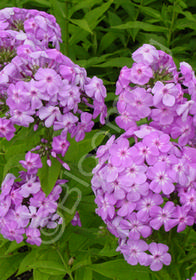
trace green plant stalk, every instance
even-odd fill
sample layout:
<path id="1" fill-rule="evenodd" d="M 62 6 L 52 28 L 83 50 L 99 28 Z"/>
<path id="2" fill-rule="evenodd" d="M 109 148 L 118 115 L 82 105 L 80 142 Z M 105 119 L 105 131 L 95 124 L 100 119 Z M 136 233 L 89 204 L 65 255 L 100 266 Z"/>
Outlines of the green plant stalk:
<path id="1" fill-rule="evenodd" d="M 136 22 L 140 13 L 140 8 L 143 4 L 143 1 L 145 0 L 141 0 L 140 4 L 139 4 L 135 18 L 135 20 Z M 129 32 L 126 44 L 125 48 L 126 47 L 127 47 L 131 36 Z"/>
<path id="2" fill-rule="evenodd" d="M 67 275 L 68 273 L 70 278 L 72 280 L 74 280 L 71 272 L 69 268 L 68 267 L 68 266 L 65 261 L 58 247 L 58 246 L 53 247 L 55 248 L 64 266 L 67 271 Z"/>
<path id="3" fill-rule="evenodd" d="M 175 0 L 173 6 L 172 19 L 171 24 L 169 29 L 168 40 L 168 46 L 170 49 L 171 40 L 173 31 L 174 21 L 175 23 L 176 11 L 175 10 L 176 2 Z"/>
<path id="4" fill-rule="evenodd" d="M 65 1 L 65 33 L 64 37 L 65 35 L 64 42 L 64 53 L 67 57 L 69 54 L 69 26 L 68 13 L 69 1 Z"/>

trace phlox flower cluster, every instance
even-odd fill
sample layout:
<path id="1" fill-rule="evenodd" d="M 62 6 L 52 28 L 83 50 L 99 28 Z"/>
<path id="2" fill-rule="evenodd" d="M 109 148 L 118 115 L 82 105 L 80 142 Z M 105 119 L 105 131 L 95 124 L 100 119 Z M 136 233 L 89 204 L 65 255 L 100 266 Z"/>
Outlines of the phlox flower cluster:
<path id="1" fill-rule="evenodd" d="M 110 232 L 119 238 L 119 245 L 118 250 L 122 253 L 129 264 L 134 265 L 139 264 L 149 266 L 154 271 L 160 270 L 164 264 L 169 265 L 171 261 L 171 256 L 168 252 L 168 245 L 153 242 L 153 233 L 161 228 L 168 232 L 175 227 L 178 233 L 184 230 L 187 226 L 191 226 L 195 223 L 196 209 L 196 152 L 194 148 L 188 146 L 184 147 L 170 141 L 170 136 L 164 132 L 151 127 L 147 125 L 143 125 L 137 130 L 131 129 L 116 139 L 113 135 L 105 145 L 99 147 L 97 151 L 98 164 L 93 171 L 92 187 L 96 197 L 95 201 L 98 207 L 96 211 L 106 224 Z M 130 145 L 129 139 L 132 143 L 135 138 L 135 144 Z"/>
<path id="2" fill-rule="evenodd" d="M 110 232 L 118 237 L 119 243 L 117 250 L 123 254 L 125 259 L 129 264 L 149 266 L 152 271 L 159 271 L 163 266 L 171 264 L 171 256 L 168 252 L 169 248 L 166 244 L 157 243 L 154 233 L 161 229 L 167 232 L 174 228 L 179 232 L 184 231 L 187 226 L 191 226 L 195 223 L 196 209 L 196 161 L 195 138 L 196 114 L 196 78 L 190 65 L 184 62 L 180 63 L 180 70 L 178 71 L 171 56 L 162 51 L 158 50 L 153 46 L 146 44 L 133 53 L 132 57 L 134 62 L 131 68 L 123 67 L 116 84 L 116 93 L 119 97 L 117 104 L 119 115 L 116 119 L 117 125 L 126 131 L 117 140 L 113 134 L 105 145 L 99 147 L 97 151 L 98 165 L 93 169 L 92 187 L 96 197 L 95 201 L 98 207 L 96 211 L 106 224 Z"/>
<path id="3" fill-rule="evenodd" d="M 4 115 L 0 120 L 0 137 L 5 137 L 8 141 L 14 137 L 17 126 L 29 127 L 32 123 L 36 130 L 39 126 L 54 129 L 56 136 L 49 140 L 48 145 L 52 146 L 49 151 L 52 156 L 56 158 L 56 154 L 61 154 L 63 158 L 69 146 L 67 139 L 67 132 L 78 141 L 84 139 L 85 133 L 90 131 L 94 125 L 93 119 L 96 119 L 100 114 L 100 122 L 104 125 L 107 109 L 103 99 L 106 97 L 106 89 L 103 84 L 102 80 L 96 77 L 91 78 L 87 77 L 86 70 L 74 63 L 57 49 L 48 49 L 48 43 L 52 41 L 55 46 L 59 39 L 60 33 L 58 25 L 55 25 L 55 21 L 53 17 L 44 13 L 36 11 L 11 8 L 0 11 L 0 20 L 2 20 L 4 29 L 2 32 L 10 31 L 17 22 L 22 22 L 25 30 L 34 43 L 26 41 L 18 45 L 16 41 L 10 41 L 12 46 L 16 42 L 16 54 L 12 53 L 9 63 L 4 63 L 0 72 L 0 107 L 1 111 Z M 44 42 L 42 35 L 48 38 L 47 44 L 40 45 Z"/>
<path id="4" fill-rule="evenodd" d="M 117 105 L 119 115 L 116 119 L 117 125 L 127 131 L 129 128 L 136 128 L 137 122 L 143 119 L 151 126 L 165 132 L 173 139 L 178 139 L 178 143 L 183 146 L 191 142 L 195 136 L 196 118 L 196 80 L 194 72 L 189 64 L 185 62 L 180 62 L 180 68 L 179 72 L 171 56 L 162 51 L 158 50 L 153 46 L 145 44 L 135 51 L 132 55 L 134 62 L 131 68 L 123 67 L 120 73 L 116 86 L 116 94 L 120 96 Z"/>
<path id="5" fill-rule="evenodd" d="M 84 139 L 85 133 L 90 131 L 94 125 L 94 121 L 100 114 L 100 123 L 104 125 L 107 111 L 104 101 L 106 90 L 101 79 L 96 77 L 88 78 L 85 69 L 74 63 L 59 51 L 59 44 L 61 40 L 60 28 L 53 16 L 40 11 L 15 8 L 7 8 L 0 11 L 0 109 L 1 113 L 0 124 L 0 137 L 10 141 L 21 127 L 31 127 L 35 130 L 44 128 L 44 138 L 40 139 L 40 143 L 25 155 L 25 160 L 20 161 L 21 165 L 28 171 L 21 171 L 17 178 L 12 174 L 7 174 L 1 186 L 0 203 L 0 232 L 7 239 L 21 242 L 26 234 L 26 241 L 32 244 L 41 245 L 40 231 L 42 227 L 54 228 L 63 220 L 56 214 L 57 203 L 62 189 L 60 185 L 66 181 L 57 180 L 52 192 L 46 197 L 41 188 L 37 170 L 42 167 L 41 157 L 46 157 L 48 166 L 52 165 L 51 156 L 57 159 L 66 169 L 70 168 L 62 159 L 70 145 L 67 139 L 68 132 L 77 141 Z M 77 212 L 71 224 L 82 226 Z"/>
<path id="6" fill-rule="evenodd" d="M 23 9 L 14 7 L 12 8 L 7 8 L 0 10 L 0 27 L 1 25 L 0 37 L 4 39 L 5 37 L 9 41 L 10 39 L 10 44 L 3 46 L 6 47 L 16 47 L 20 45 L 24 45 L 39 46 L 43 49 L 44 48 L 48 48 L 50 44 L 57 49 L 60 49 L 59 43 L 61 42 L 61 31 L 59 26 L 56 21 L 55 17 L 42 11 Z"/>
<path id="7" fill-rule="evenodd" d="M 41 241 L 42 243 L 40 230 L 45 227 L 50 228 L 55 228 L 62 223 L 62 218 L 57 213 L 58 200 L 62 190 L 61 184 L 65 184 L 65 180 L 58 180 L 50 194 L 46 197 L 45 193 L 42 191 L 40 182 L 37 173 L 38 169 L 42 167 L 42 163 L 39 154 L 28 152 L 25 157 L 25 160 L 20 161 L 21 164 L 27 171 L 21 171 L 19 176 L 16 178 L 13 174 L 9 173 L 6 176 L 1 186 L 0 203 L 0 233 L 7 239 L 12 241 L 14 240 L 18 243 L 22 242 L 24 238 L 27 243 L 34 244 L 40 247 Z"/>

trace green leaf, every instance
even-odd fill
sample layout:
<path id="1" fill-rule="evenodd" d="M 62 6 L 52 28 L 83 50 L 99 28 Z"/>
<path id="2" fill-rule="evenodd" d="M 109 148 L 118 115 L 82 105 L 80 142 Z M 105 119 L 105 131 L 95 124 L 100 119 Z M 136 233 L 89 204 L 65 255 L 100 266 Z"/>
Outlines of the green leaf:
<path id="1" fill-rule="evenodd" d="M 50 3 L 46 0 L 26 0 L 28 1 L 23 1 L 23 3 L 20 3 L 24 5 L 25 3 L 25 6 L 33 6 L 31 5 L 35 6 L 34 5 L 38 7 L 46 8 L 50 8 Z"/>
<path id="2" fill-rule="evenodd" d="M 118 260 L 110 261 L 99 264 L 94 264 L 90 266 L 89 267 L 89 268 L 107 277 L 113 278 L 116 277 L 116 278 L 121 280 L 130 279 L 131 275 L 131 279 L 144 280 L 142 279 L 149 280 L 150 280 L 149 275 L 149 269 L 145 267 L 137 266 L 132 266 L 125 262 L 125 260 L 119 259 Z"/>
<path id="3" fill-rule="evenodd" d="M 159 11 L 154 9 L 150 7 L 148 7 L 140 6 L 139 8 L 141 12 L 142 13 L 149 16 L 154 18 L 157 19 L 161 19 L 161 15 Z"/>
<path id="4" fill-rule="evenodd" d="M 195 21 L 191 20 L 187 20 L 187 18 L 182 18 L 184 19 L 178 19 L 176 22 L 175 28 L 178 30 L 183 30 L 187 28 L 189 28 L 195 30 L 196 30 L 196 19 Z"/>
<path id="5" fill-rule="evenodd" d="M 33 279 L 36 280 L 49 280 L 50 275 L 44 273 L 39 271 L 39 269 L 34 269 L 33 272 Z"/>
<path id="6" fill-rule="evenodd" d="M 97 65 L 97 67 L 102 67 L 100 68 L 109 67 L 122 67 L 126 65 L 128 67 L 132 67 L 133 61 L 131 57 L 115 57 L 117 58 L 107 59 L 109 60 L 101 64 Z"/>
<path id="7" fill-rule="evenodd" d="M 100 20 L 100 19 L 109 8 L 113 2 L 113 0 L 108 0 L 107 2 L 100 6 L 91 10 L 90 12 L 86 13 L 85 17 L 84 17 L 87 21 L 89 25 L 92 30 L 97 26 Z"/>
<path id="8" fill-rule="evenodd" d="M 111 28 L 116 29 L 133 29 L 131 28 L 135 29 L 136 28 L 151 32 L 165 32 L 169 30 L 165 27 L 160 26 L 156 25 L 154 25 L 147 23 L 139 21 L 130 21 L 126 23 L 121 25 L 111 27 Z"/>
<path id="9" fill-rule="evenodd" d="M 0 257 L 0 279 L 3 280 L 7 280 L 10 276 L 14 274 L 18 268 L 19 265 L 23 258 L 24 258 L 25 254 L 26 253 L 18 253 L 20 254 L 11 255 L 4 257 Z"/>
<path id="10" fill-rule="evenodd" d="M 69 16 L 71 17 L 73 13 L 79 10 L 86 8 L 88 8 L 88 9 L 92 7 L 97 4 L 100 4 L 100 0 L 81 0 L 83 1 L 78 1 L 80 2 L 76 4 L 69 8 Z"/>
<path id="11" fill-rule="evenodd" d="M 19 161 L 24 159 L 25 155 L 25 153 L 21 153 L 23 154 L 16 154 L 12 156 L 9 158 L 4 166 L 3 177 L 3 179 L 10 170 L 11 169 L 17 167 L 21 167 L 20 163 L 19 162 Z"/>
<path id="12" fill-rule="evenodd" d="M 93 280 L 92 276 L 93 278 L 92 270 L 88 269 L 84 267 L 79 269 L 78 269 L 75 274 L 75 280 Z"/>
<path id="13" fill-rule="evenodd" d="M 38 258 L 39 254 L 38 250 L 33 250 L 29 252 L 23 259 L 20 263 L 19 268 L 17 274 L 18 275 L 22 274 L 24 272 L 29 270 L 32 263 Z"/>
<path id="14" fill-rule="evenodd" d="M 31 280 L 63 280 L 62 276 L 56 276 L 58 275 L 52 276 L 46 273 L 41 272 L 39 269 L 34 269 L 33 272 L 33 279 Z"/>
<path id="15" fill-rule="evenodd" d="M 39 260 L 38 262 L 34 262 L 31 266 L 32 268 L 36 268 L 40 270 L 40 271 L 50 275 L 65 275 L 67 272 L 64 266 L 64 265 L 54 261 L 47 261 Z"/>
<path id="16" fill-rule="evenodd" d="M 26 245 L 25 242 L 17 243 L 15 240 L 11 242 L 9 247 L 5 253 L 6 255 L 11 253 L 25 245 Z"/>
<path id="17" fill-rule="evenodd" d="M 92 34 L 93 34 L 93 32 L 89 26 L 88 22 L 84 19 L 70 19 L 71 22 L 76 25 L 88 32 Z"/>
<path id="18" fill-rule="evenodd" d="M 91 259 L 87 254 L 86 258 L 85 255 L 82 260 L 78 262 L 74 265 L 73 266 L 71 271 L 73 272 L 83 267 L 91 264 L 92 262 L 91 263 Z"/>
<path id="19" fill-rule="evenodd" d="M 46 195 L 50 195 L 49 194 L 52 190 L 57 180 L 61 169 L 61 165 L 59 161 L 56 159 L 51 157 L 51 167 L 48 166 L 47 161 L 47 157 L 43 157 L 42 160 L 43 167 L 38 170 L 38 176 L 40 180 L 42 189 Z"/>
<path id="20" fill-rule="evenodd" d="M 106 131 L 94 130 L 93 130 L 87 134 L 86 133 L 85 139 L 79 142 L 76 142 L 75 139 L 68 136 L 68 140 L 70 143 L 70 147 L 66 153 L 66 154 L 64 158 L 66 163 L 78 163 L 82 157 L 86 156 L 88 153 L 94 149 L 99 145 L 100 145 L 107 133 Z"/>

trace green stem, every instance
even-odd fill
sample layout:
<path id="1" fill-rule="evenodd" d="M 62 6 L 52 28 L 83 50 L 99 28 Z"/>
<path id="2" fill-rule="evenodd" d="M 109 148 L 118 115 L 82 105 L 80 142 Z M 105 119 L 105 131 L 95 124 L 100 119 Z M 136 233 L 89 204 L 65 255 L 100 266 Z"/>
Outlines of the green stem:
<path id="1" fill-rule="evenodd" d="M 140 13 L 140 7 L 143 5 L 143 1 L 145 0 L 141 0 L 140 5 L 139 3 L 138 8 L 135 16 L 135 20 L 136 22 Z M 127 47 L 128 44 L 131 36 L 130 32 L 129 32 L 126 44 L 125 48 L 126 47 Z"/>
<path id="2" fill-rule="evenodd" d="M 183 243 L 183 247 L 185 248 L 187 240 L 189 236 L 191 229 L 191 227 L 189 227 L 185 236 Z"/>
<path id="3" fill-rule="evenodd" d="M 66 271 L 68 267 L 60 251 L 58 247 L 55 247 L 56 250 L 62 262 L 66 269 Z"/>
<path id="4" fill-rule="evenodd" d="M 173 28 L 175 20 L 176 14 L 175 8 L 176 4 L 176 2 L 175 0 L 173 6 L 172 19 L 171 24 L 169 29 L 168 40 L 168 47 L 170 47 L 173 30 Z"/>
<path id="5" fill-rule="evenodd" d="M 55 248 L 64 266 L 67 272 L 67 274 L 69 274 L 70 279 L 73 280 L 74 280 L 72 276 L 72 274 L 69 268 L 68 267 L 68 266 L 65 261 L 58 247 L 56 246 Z"/>
<path id="6" fill-rule="evenodd" d="M 64 41 L 64 45 L 65 47 L 64 49 L 64 53 L 67 57 L 69 53 L 69 26 L 68 13 L 68 9 L 69 1 L 65 1 L 65 30 Z"/>

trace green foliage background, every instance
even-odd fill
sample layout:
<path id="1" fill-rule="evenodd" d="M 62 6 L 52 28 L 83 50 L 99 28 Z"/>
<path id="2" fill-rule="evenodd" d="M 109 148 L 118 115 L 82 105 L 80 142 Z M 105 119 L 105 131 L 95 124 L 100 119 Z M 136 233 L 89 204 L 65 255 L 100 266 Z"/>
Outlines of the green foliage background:
<path id="1" fill-rule="evenodd" d="M 95 75 L 103 79 L 108 91 L 107 102 L 110 118 L 110 126 L 103 127 L 99 136 L 95 141 L 96 146 L 107 140 L 107 134 L 116 132 L 112 125 L 115 112 L 113 105 L 115 98 L 115 84 L 121 67 L 132 65 L 131 53 L 144 43 L 148 43 L 172 55 L 178 67 L 180 61 L 187 61 L 196 70 L 196 0 L 107 0 L 74 0 L 70 1 L 60 0 L 0 0 L 0 9 L 13 6 L 23 8 L 43 10 L 54 15 L 61 28 L 63 41 L 61 45 L 61 51 L 79 65 L 85 67 L 89 76 Z M 180 234 L 176 234 L 175 230 L 171 231 L 169 236 L 162 237 L 162 241 L 169 245 L 172 256 L 172 264 L 161 271 L 152 273 L 148 268 L 138 266 L 134 267 L 127 264 L 119 253 L 115 251 L 118 242 L 106 229 L 100 218 L 96 216 L 95 212 L 94 196 L 90 187 L 91 176 L 86 176 L 78 171 L 78 161 L 92 150 L 92 139 L 96 132 L 95 130 L 79 143 L 71 143 L 73 153 L 68 151 L 65 160 L 70 165 L 73 176 L 69 178 L 69 188 L 77 187 L 81 190 L 82 198 L 78 207 L 83 227 L 72 227 L 69 223 L 73 216 L 63 213 L 66 223 L 66 228 L 58 241 L 52 244 L 44 244 L 39 247 L 29 245 L 24 247 L 25 243 L 19 244 L 7 241 L 0 236 L 0 280 L 6 280 L 14 273 L 20 274 L 29 270 L 33 270 L 32 280 L 61 280 L 65 279 L 78 280 L 121 280 L 162 279 L 166 280 L 173 279 L 182 280 L 192 276 L 196 270 L 196 240 L 194 230 L 186 231 Z M 9 145 L 5 141 L 1 141 L 0 152 L 0 175 L 1 181 L 7 172 L 17 171 L 18 161 L 24 157 L 27 148 L 35 145 L 42 131 L 35 133 L 30 129 L 23 128 L 16 140 L 12 139 Z M 55 166 L 57 173 L 53 174 L 45 164 L 44 174 L 39 174 L 44 184 L 48 180 L 48 176 L 52 176 L 48 183 L 57 178 L 61 171 L 59 166 Z M 85 172 L 89 174 L 95 162 L 90 155 L 85 161 Z M 71 205 L 74 199 L 73 192 L 66 203 Z M 80 183 L 85 182 L 87 187 Z M 23 142 L 24 136 L 27 141 Z M 50 192 L 49 188 L 45 192 Z M 155 237 L 159 241 L 159 236 Z"/>

